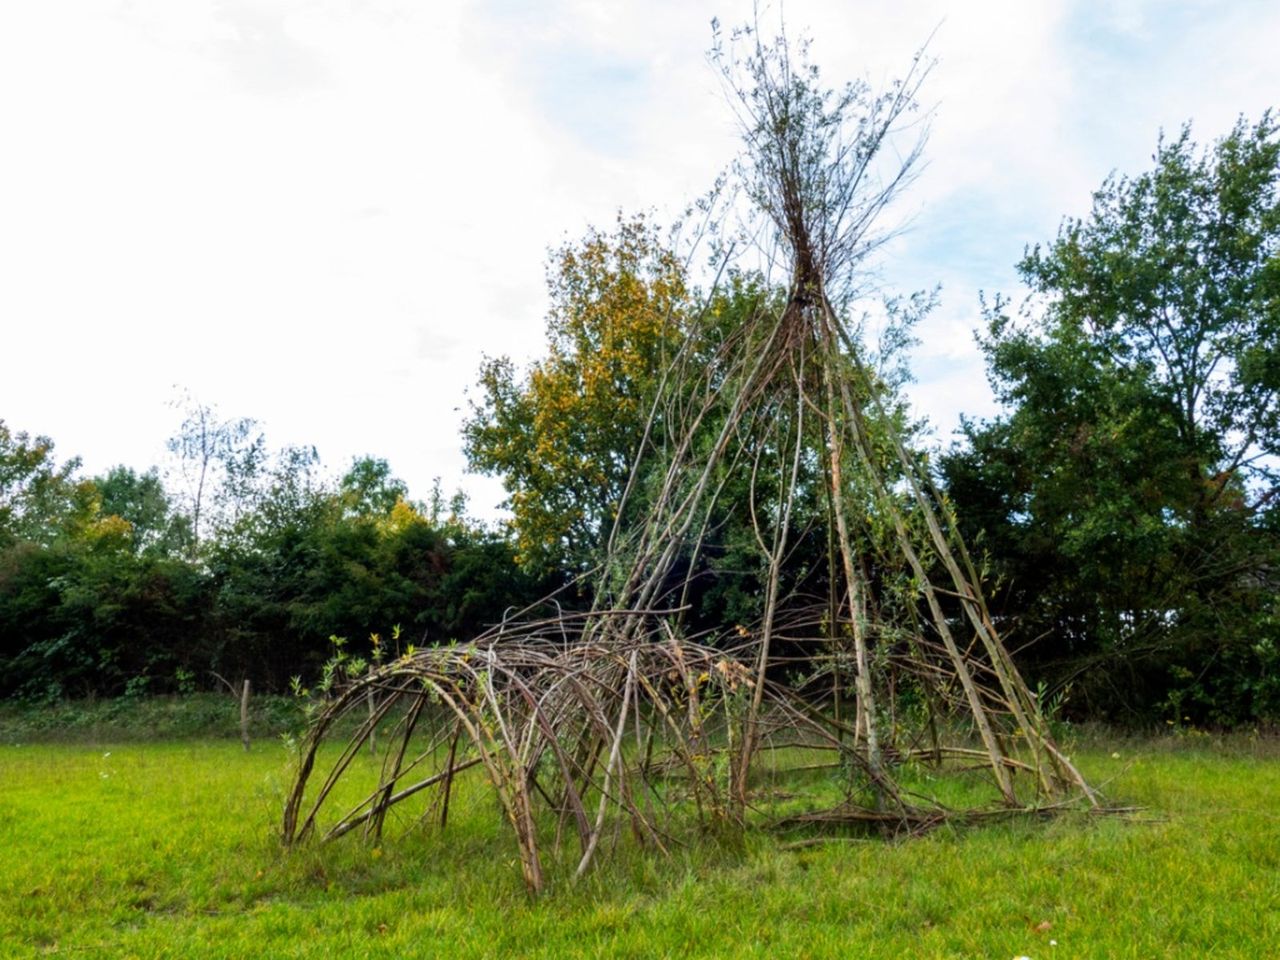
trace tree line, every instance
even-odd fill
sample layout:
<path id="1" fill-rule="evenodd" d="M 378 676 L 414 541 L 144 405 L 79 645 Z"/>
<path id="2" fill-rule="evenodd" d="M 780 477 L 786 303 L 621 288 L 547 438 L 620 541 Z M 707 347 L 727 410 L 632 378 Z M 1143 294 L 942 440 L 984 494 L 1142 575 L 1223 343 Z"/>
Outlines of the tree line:
<path id="1" fill-rule="evenodd" d="M 1053 240 L 1028 250 L 1018 266 L 1026 296 L 985 301 L 978 339 L 1002 413 L 988 420 L 964 419 L 958 441 L 931 451 L 903 396 L 914 326 L 933 306 L 929 294 L 889 300 L 879 339 L 856 344 L 877 371 L 882 429 L 908 436 L 934 482 L 935 505 L 959 525 L 987 582 L 992 611 L 1043 702 L 1073 716 L 1124 722 L 1254 723 L 1280 720 L 1280 497 L 1280 135 L 1268 113 L 1201 148 L 1187 128 L 1159 142 L 1150 171 L 1106 180 L 1086 217 L 1065 220 Z M 677 354 L 685 364 L 713 354 L 765 300 L 786 296 L 762 274 L 737 269 L 701 290 L 672 237 L 647 217 L 623 218 L 551 253 L 546 355 L 524 370 L 504 356 L 483 361 L 462 436 L 471 468 L 503 478 L 511 520 L 494 530 L 470 520 L 458 500 L 413 501 L 382 459 L 357 459 L 338 480 L 325 480 L 311 448 L 270 449 L 252 420 L 222 421 L 212 409 L 188 402 L 168 479 L 122 467 L 85 479 L 74 460 L 58 463 L 49 440 L 0 428 L 0 694 L 33 698 L 189 689 L 232 674 L 276 690 L 317 674 L 339 636 L 364 645 L 372 633 L 420 645 L 464 638 L 591 569 L 623 511 L 642 511 L 656 479 L 632 473 L 637 449 L 664 443 L 664 424 L 679 422 L 684 401 L 659 388 Z M 750 517 L 709 514 L 699 548 L 681 559 L 688 630 L 731 629 L 749 620 L 762 584 Z M 818 559 L 829 554 L 821 457 L 795 464 L 794 481 L 747 469 L 725 472 L 723 484 L 795 483 L 799 541 L 788 551 L 784 588 L 821 597 L 839 578 Z M 850 488 L 849 503 L 865 502 L 870 521 L 861 545 L 874 603 L 909 609 L 920 600 L 910 581 L 881 571 L 874 499 Z M 690 351 L 677 349 L 695 328 L 703 339 Z M 892 479 L 896 467 L 887 447 L 882 469 Z"/>
<path id="2" fill-rule="evenodd" d="M 336 481 L 323 478 L 314 448 L 269 449 L 255 422 L 220 419 L 211 407 L 189 403 L 185 421 L 170 445 L 176 460 L 169 484 L 155 468 L 142 473 L 123 465 L 91 478 L 78 476 L 78 460 L 58 461 L 51 440 L 16 432 L 0 421 L 0 695 L 29 699 L 183 692 L 216 686 L 219 678 L 251 678 L 257 689 L 285 691 L 295 676 L 310 681 L 333 652 L 335 638 L 365 649 L 377 633 L 388 650 L 461 638 L 502 617 L 506 606 L 540 596 L 547 583 L 521 570 L 505 537 L 468 518 L 461 497 L 445 499 L 437 485 L 426 502 L 414 501 L 383 459 L 360 457 Z"/>

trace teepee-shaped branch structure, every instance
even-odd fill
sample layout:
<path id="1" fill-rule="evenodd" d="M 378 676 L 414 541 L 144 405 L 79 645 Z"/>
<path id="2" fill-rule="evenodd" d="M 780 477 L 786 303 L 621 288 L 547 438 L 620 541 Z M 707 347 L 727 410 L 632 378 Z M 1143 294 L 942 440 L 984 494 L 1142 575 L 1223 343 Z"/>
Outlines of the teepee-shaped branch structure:
<path id="1" fill-rule="evenodd" d="M 914 174 L 923 138 L 909 126 L 927 63 L 918 57 L 905 79 L 879 95 L 860 84 L 829 92 L 785 40 L 767 46 L 750 30 L 713 49 L 745 135 L 742 184 L 766 226 L 764 249 L 783 260 L 789 274 L 784 296 L 761 296 L 754 310 L 728 331 L 706 310 L 665 374 L 595 581 L 590 611 L 514 618 L 466 644 L 413 652 L 347 683 L 316 717 L 284 818 L 287 842 L 321 831 L 322 812 L 379 724 L 395 723 L 398 734 L 360 801 L 326 828 L 329 837 L 359 829 L 379 837 L 393 807 L 430 797 L 418 822 L 444 824 L 462 779 L 483 773 L 515 835 L 529 889 L 545 885 L 544 854 L 576 835 L 575 873 L 586 870 L 613 828 L 626 821 L 638 843 L 665 850 L 684 811 L 732 829 L 752 820 L 761 758 L 783 741 L 838 751 L 852 785 L 840 810 L 798 817 L 910 826 L 944 817 L 946 809 L 903 788 L 897 770 L 913 759 L 982 761 L 1004 810 L 1053 807 L 1077 797 L 1097 807 L 1096 795 L 1049 735 L 1046 720 L 1004 645 L 946 502 L 906 440 L 891 394 L 845 321 L 869 254 L 885 241 L 879 216 Z M 700 635 L 688 617 L 696 578 L 707 571 L 710 533 L 733 523 L 748 531 L 760 588 L 753 622 Z M 317 787 L 310 776 L 341 717 L 376 702 Z M 930 742 L 903 733 L 895 718 L 904 688 L 927 707 Z M 853 695 L 852 721 L 841 712 L 847 691 Z M 809 556 L 815 542 L 825 542 L 825 557 Z"/>

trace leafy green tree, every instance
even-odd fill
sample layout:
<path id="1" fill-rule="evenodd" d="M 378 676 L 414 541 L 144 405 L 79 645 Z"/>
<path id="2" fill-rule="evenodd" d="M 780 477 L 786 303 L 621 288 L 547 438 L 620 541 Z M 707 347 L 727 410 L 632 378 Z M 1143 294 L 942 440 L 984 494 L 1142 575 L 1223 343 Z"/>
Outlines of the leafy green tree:
<path id="1" fill-rule="evenodd" d="M 46 544 L 22 542 L 0 550 L 0 694 L 41 699 L 166 689 L 181 668 L 193 672 L 199 666 L 203 625 L 208 622 L 209 601 L 204 574 L 187 562 L 150 549 L 137 552 L 132 525 L 120 516 L 98 512 L 87 521 L 64 527 L 57 538 Z"/>
<path id="2" fill-rule="evenodd" d="M 135 551 L 175 556 L 190 547 L 190 521 L 176 512 L 156 468 L 140 473 L 123 464 L 92 480 L 98 496 L 98 512 L 104 516 L 116 516 L 128 522 Z"/>
<path id="3" fill-rule="evenodd" d="M 1280 136 L 1269 112 L 1253 127 L 1242 120 L 1210 150 L 1198 151 L 1186 126 L 1175 140 L 1159 143 L 1154 170 L 1135 178 L 1110 178 L 1096 194 L 1090 218 L 1066 222 L 1056 241 L 1045 250 L 1036 247 L 1021 264 L 1022 276 L 1036 294 L 1048 299 L 1048 321 L 1061 336 L 1081 336 L 1124 377 L 1142 382 L 1164 404 L 1184 456 L 1197 521 L 1231 495 L 1234 480 L 1275 481 L 1273 458 L 1280 453 Z M 996 329 L 994 336 L 1016 355 L 1018 336 Z"/>
<path id="4" fill-rule="evenodd" d="M 142 541 L 162 532 L 168 509 L 155 475 L 116 469 L 99 482 L 77 479 L 78 458 L 59 465 L 49 439 L 12 433 L 0 422 L 0 693 L 43 698 L 72 693 L 122 693 L 128 680 L 145 677 L 157 661 L 171 662 L 186 630 L 170 628 L 200 607 L 187 596 L 176 602 L 171 587 L 182 580 L 184 571 L 153 557 L 143 562 L 134 553 Z"/>
<path id="5" fill-rule="evenodd" d="M 407 486 L 399 479 L 393 476 L 388 461 L 367 456 L 356 459 L 338 484 L 345 512 L 354 516 L 375 516 L 388 513 L 400 501 L 408 496 Z"/>
<path id="6" fill-rule="evenodd" d="M 1076 676 L 1081 694 L 1114 711 L 1165 712 L 1227 722 L 1280 710 L 1280 682 L 1262 666 L 1275 666 L 1276 458 L 1280 451 L 1280 140 L 1270 113 L 1253 126 L 1242 121 L 1208 150 L 1197 149 L 1188 129 L 1158 145 L 1153 170 L 1136 177 L 1110 177 L 1097 193 L 1089 217 L 1064 222 L 1054 243 L 1028 251 L 1018 268 L 1032 295 L 1016 319 L 1000 299 L 988 311 L 988 334 L 982 341 L 995 393 L 1011 412 L 985 424 L 966 423 L 967 449 L 953 451 L 944 464 L 949 490 L 966 522 L 981 528 L 1004 579 L 1006 611 L 1019 617 L 1029 638 L 1048 637 L 1034 651 L 1061 682 Z"/>
<path id="7" fill-rule="evenodd" d="M 14 432 L 0 419 L 0 547 L 16 541 L 49 543 L 68 522 L 82 521 L 92 510 L 92 490 L 76 481 L 74 475 L 81 463 L 77 457 L 60 464 L 55 460 L 53 442 L 45 436 L 33 437 L 24 432 Z"/>

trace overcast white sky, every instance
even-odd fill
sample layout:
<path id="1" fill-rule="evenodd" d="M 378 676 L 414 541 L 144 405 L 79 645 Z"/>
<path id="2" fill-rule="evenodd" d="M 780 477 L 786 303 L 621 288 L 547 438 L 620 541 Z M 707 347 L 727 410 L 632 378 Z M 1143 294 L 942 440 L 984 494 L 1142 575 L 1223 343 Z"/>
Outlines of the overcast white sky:
<path id="1" fill-rule="evenodd" d="M 470 491 L 475 512 L 489 516 L 502 494 L 496 482 L 465 476 L 457 426 L 482 353 L 533 357 L 543 340 L 545 250 L 624 209 L 671 215 L 704 190 L 736 150 L 733 127 L 705 57 L 712 16 L 731 26 L 750 14 L 750 0 L 440 0 L 1 0 L 0 5 L 0 416 L 13 428 L 52 436 L 62 456 L 81 455 L 88 470 L 157 464 L 177 418 L 166 403 L 180 384 L 227 415 L 258 417 L 273 444 L 312 443 L 336 471 L 360 453 L 385 457 L 421 498 L 435 475 Z M 1025 244 L 1051 239 L 1062 216 L 1085 213 L 1091 192 L 1111 169 L 1136 172 L 1146 167 L 1158 133 L 1192 119 L 1202 143 L 1280 100 L 1280 5 L 1271 0 L 921 2 L 788 0 L 789 30 L 808 30 L 827 80 L 893 78 L 931 31 L 938 64 L 924 95 L 936 111 L 925 174 L 897 212 L 914 226 L 883 255 L 886 284 L 904 291 L 942 284 L 942 306 L 921 331 L 912 396 L 945 441 L 959 413 L 989 414 L 992 404 L 973 340 L 980 289 L 1018 294 L 1013 267 Z"/>

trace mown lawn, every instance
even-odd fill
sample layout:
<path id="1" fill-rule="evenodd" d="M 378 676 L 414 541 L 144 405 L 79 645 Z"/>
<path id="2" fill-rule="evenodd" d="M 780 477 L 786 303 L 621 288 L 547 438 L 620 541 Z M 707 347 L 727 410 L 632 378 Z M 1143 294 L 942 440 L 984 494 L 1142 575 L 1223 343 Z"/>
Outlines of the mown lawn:
<path id="1" fill-rule="evenodd" d="M 446 833 L 372 847 L 353 836 L 330 846 L 283 853 L 274 839 L 289 760 L 282 745 L 261 740 L 249 754 L 227 741 L 0 746 L 0 956 L 153 957 L 297 957 L 698 956 L 891 958 L 1280 957 L 1280 749 L 1274 741 L 1171 739 L 1117 743 L 1077 751 L 1077 758 L 1113 800 L 1144 805 L 1148 823 L 1078 818 L 941 831 L 909 842 L 853 841 L 790 850 L 764 833 L 752 836 L 745 853 L 700 846 L 668 859 L 633 856 L 602 866 L 577 886 L 563 880 L 538 903 L 525 896 L 512 846 L 498 830 L 496 809 L 477 792 Z"/>

